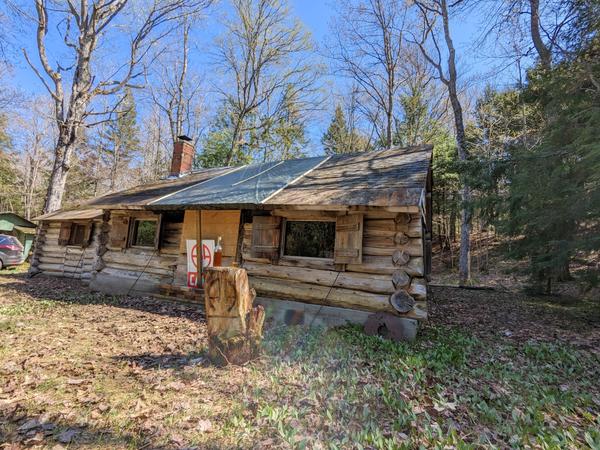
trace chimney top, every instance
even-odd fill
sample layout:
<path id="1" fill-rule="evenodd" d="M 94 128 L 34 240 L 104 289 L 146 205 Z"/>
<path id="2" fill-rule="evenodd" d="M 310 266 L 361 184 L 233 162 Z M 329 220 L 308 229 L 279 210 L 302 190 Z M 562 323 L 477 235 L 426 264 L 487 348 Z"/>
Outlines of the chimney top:
<path id="1" fill-rule="evenodd" d="M 170 173 L 169 177 L 178 177 L 190 173 L 192 169 L 195 150 L 192 143 L 192 139 L 184 135 L 178 137 L 174 144 Z"/>

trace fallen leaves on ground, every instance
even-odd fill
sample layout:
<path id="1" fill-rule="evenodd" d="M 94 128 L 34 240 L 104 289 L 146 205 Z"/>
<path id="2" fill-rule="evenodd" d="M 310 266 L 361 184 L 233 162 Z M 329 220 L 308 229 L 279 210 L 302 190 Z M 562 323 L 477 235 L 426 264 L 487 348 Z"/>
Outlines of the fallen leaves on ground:
<path id="1" fill-rule="evenodd" d="M 245 367 L 214 368 L 205 358 L 206 332 L 202 314 L 194 307 L 138 297 L 114 297 L 90 292 L 78 281 L 13 274 L 0 276 L 0 432 L 0 448 L 105 448 L 327 448 L 331 445 L 342 448 L 458 447 L 466 443 L 476 446 L 578 448 L 600 444 L 600 416 L 598 323 L 589 305 L 564 304 L 508 293 L 436 288 L 430 307 L 432 321 L 422 329 L 418 341 L 411 344 L 397 344 L 364 334 L 352 327 L 329 332 L 274 328 L 267 334 L 264 356 Z"/>

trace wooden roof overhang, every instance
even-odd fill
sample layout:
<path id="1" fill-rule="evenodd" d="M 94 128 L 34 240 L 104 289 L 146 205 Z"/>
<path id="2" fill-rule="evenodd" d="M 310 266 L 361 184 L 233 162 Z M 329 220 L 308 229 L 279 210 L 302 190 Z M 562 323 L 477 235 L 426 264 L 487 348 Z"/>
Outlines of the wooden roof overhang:
<path id="1" fill-rule="evenodd" d="M 38 221 L 61 221 L 84 220 L 91 220 L 102 217 L 103 212 L 101 209 L 85 208 L 87 209 L 61 210 L 50 213 L 44 214 L 31 220 Z"/>

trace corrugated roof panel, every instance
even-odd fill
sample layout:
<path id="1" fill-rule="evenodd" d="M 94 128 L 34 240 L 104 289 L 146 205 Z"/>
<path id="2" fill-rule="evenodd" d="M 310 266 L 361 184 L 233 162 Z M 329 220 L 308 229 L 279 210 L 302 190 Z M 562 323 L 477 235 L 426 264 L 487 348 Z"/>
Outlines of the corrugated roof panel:
<path id="1" fill-rule="evenodd" d="M 151 203 L 152 207 L 163 206 L 169 206 L 173 207 L 191 205 L 252 205 L 259 204 L 297 178 L 318 165 L 326 159 L 326 157 L 312 157 L 307 158 L 249 165 L 217 177 L 203 183 L 188 188 Z"/>
<path id="2" fill-rule="evenodd" d="M 228 167 L 205 169 L 177 178 L 170 178 L 134 187 L 126 190 L 113 193 L 98 197 L 84 203 L 82 207 L 91 207 L 111 209 L 118 209 L 121 207 L 142 207 L 150 202 L 179 191 L 190 186 L 201 183 L 205 181 L 231 171 L 234 168 Z"/>

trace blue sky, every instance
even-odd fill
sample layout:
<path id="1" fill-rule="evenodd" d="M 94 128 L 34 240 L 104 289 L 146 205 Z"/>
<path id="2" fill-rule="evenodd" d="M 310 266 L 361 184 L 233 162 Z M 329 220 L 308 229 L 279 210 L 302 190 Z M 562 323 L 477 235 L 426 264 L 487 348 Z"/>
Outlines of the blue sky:
<path id="1" fill-rule="evenodd" d="M 481 12 L 472 10 L 468 16 L 461 18 L 460 23 L 451 23 L 458 52 L 461 71 L 467 79 L 475 80 L 473 84 L 482 88 L 487 82 L 502 85 L 513 84 L 515 77 L 513 70 L 501 72 L 498 68 L 504 61 L 482 56 L 492 53 L 492 49 L 475 49 L 471 43 L 481 35 Z M 300 19 L 311 33 L 317 45 L 321 45 L 330 32 L 330 22 L 334 13 L 333 1 L 303 0 L 290 0 L 292 12 Z M 209 72 L 207 64 L 210 60 L 210 48 L 215 36 L 219 34 L 219 19 L 229 10 L 227 1 L 223 1 L 220 5 L 210 11 L 209 16 L 198 29 L 196 33 L 196 47 L 192 55 L 191 65 L 199 69 Z M 20 51 L 16 55 L 16 61 L 13 82 L 25 92 L 33 95 L 45 92 L 41 83 L 27 66 Z M 311 141 L 312 154 L 320 145 L 320 136 L 327 125 L 329 115 L 325 115 L 308 128 Z M 37 56 L 35 52 L 35 36 L 33 32 L 19 33 L 22 40 L 18 45 L 28 49 L 33 60 L 37 63 Z M 119 50 L 118 38 L 113 42 L 114 52 Z M 51 55 L 59 59 L 61 55 L 53 55 L 50 49 Z M 342 82 L 333 77 L 332 82 Z"/>

